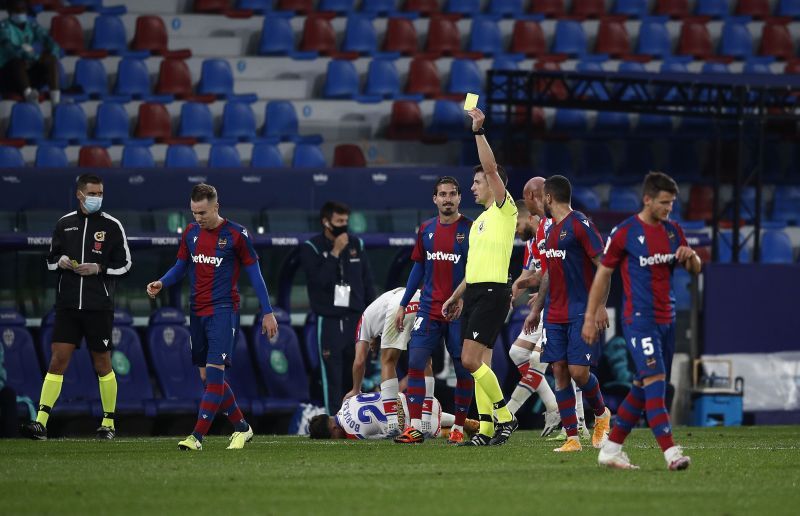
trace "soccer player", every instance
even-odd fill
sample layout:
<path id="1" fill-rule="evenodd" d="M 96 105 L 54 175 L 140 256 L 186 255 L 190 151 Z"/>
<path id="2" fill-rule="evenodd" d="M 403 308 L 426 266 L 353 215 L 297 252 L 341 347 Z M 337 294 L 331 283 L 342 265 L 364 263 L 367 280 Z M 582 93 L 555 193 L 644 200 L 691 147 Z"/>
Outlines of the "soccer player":
<path id="1" fill-rule="evenodd" d="M 346 399 L 335 417 L 325 414 L 314 416 L 309 423 L 310 439 L 385 439 L 390 438 L 391 434 L 388 429 L 387 418 L 384 411 L 386 405 L 379 392 L 361 394 Z M 452 427 L 456 416 L 442 411 L 440 402 L 434 397 L 432 403 L 432 423 L 431 438 L 437 437 L 441 432 L 443 428 Z M 406 395 L 400 394 L 397 405 L 402 424 L 407 426 L 408 420 L 405 416 L 408 412 L 408 404 Z M 467 419 L 464 426 L 466 431 L 474 433 L 478 427 L 477 421 Z"/>
<path id="2" fill-rule="evenodd" d="M 419 311 L 413 325 L 409 347 L 408 395 L 410 424 L 404 433 L 396 438 L 396 442 L 406 444 L 422 443 L 426 434 L 432 433 L 431 414 L 431 403 L 434 393 L 434 377 L 424 375 L 424 370 L 433 352 L 444 340 L 453 362 L 457 380 L 454 399 L 456 419 L 448 441 L 456 444 L 463 441 L 463 423 L 472 400 L 473 382 L 472 376 L 462 365 L 461 322 L 455 309 L 448 318 L 441 313 L 443 304 L 463 280 L 469 247 L 467 238 L 472 221 L 459 213 L 461 197 L 459 184 L 455 178 L 446 175 L 437 181 L 433 190 L 433 203 L 437 206 L 438 216 L 426 221 L 419 228 L 417 239 L 411 258 L 414 264 L 406 285 L 405 294 L 396 309 L 395 321 L 399 331 L 405 331 L 405 311 L 413 294 L 422 281 Z"/>
<path id="3" fill-rule="evenodd" d="M 545 238 L 544 256 L 547 261 L 546 270 L 543 275 L 539 293 L 525 322 L 525 332 L 533 332 L 540 322 L 542 306 L 545 310 L 542 337 L 543 352 L 541 360 L 552 364 L 556 385 L 556 397 L 567 438 L 564 445 L 553 450 L 559 452 L 576 452 L 582 449 L 578 436 L 578 420 L 576 412 L 576 395 L 571 380 L 582 390 L 596 417 L 592 441 L 593 447 L 599 447 L 607 434 L 611 412 L 606 408 L 597 379 L 590 371 L 590 366 L 596 363 L 597 357 L 594 348 L 581 337 L 581 327 L 595 265 L 599 264 L 603 250 L 601 237 L 594 224 L 582 213 L 571 210 L 571 184 L 565 176 L 553 175 L 544 182 L 544 212 L 554 220 Z"/>
<path id="4" fill-rule="evenodd" d="M 217 191 L 212 185 L 196 184 L 191 191 L 190 209 L 195 219 L 183 232 L 175 264 L 161 279 L 147 284 L 147 293 L 152 299 L 164 288 L 180 283 L 188 271 L 191 284 L 191 310 L 190 321 L 192 362 L 200 368 L 200 374 L 205 386 L 194 431 L 177 445 L 182 450 L 202 450 L 202 439 L 207 433 L 218 410 L 222 411 L 235 427 L 227 449 L 241 449 L 253 436 L 253 430 L 244 418 L 236 402 L 234 394 L 224 377 L 226 365 L 230 366 L 232 351 L 239 332 L 239 306 L 238 277 L 242 267 L 246 270 L 257 295 L 263 315 L 261 322 L 262 334 L 267 334 L 271 340 L 278 333 L 277 322 L 272 312 L 268 292 L 259 268 L 258 257 L 246 228 L 220 216 Z"/>
<path id="5" fill-rule="evenodd" d="M 396 309 L 405 293 L 405 288 L 401 287 L 385 292 L 368 306 L 359 320 L 356 333 L 355 358 L 352 369 L 353 379 L 353 388 L 345 395 L 344 400 L 361 393 L 360 389 L 364 377 L 369 349 L 377 344 L 377 339 L 380 338 L 381 362 L 381 392 L 389 433 L 393 437 L 400 433 L 397 416 L 397 405 L 399 386 L 396 369 L 401 353 L 407 349 L 413 321 L 419 309 L 420 291 L 416 291 L 405 309 L 403 331 L 398 331 L 395 322 Z M 425 370 L 426 377 L 432 377 L 430 361 Z"/>
<path id="6" fill-rule="evenodd" d="M 623 333 L 637 370 L 636 381 L 617 412 L 617 422 L 599 454 L 598 461 L 601 465 L 622 469 L 637 469 L 621 449 L 625 439 L 645 411 L 648 423 L 663 453 L 669 470 L 682 470 L 689 466 L 690 460 L 674 442 L 665 401 L 666 386 L 671 368 L 675 344 L 675 306 L 671 280 L 675 265 L 680 264 L 693 274 L 698 274 L 702 266 L 700 258 L 688 245 L 681 227 L 668 219 L 679 189 L 672 177 L 660 172 L 650 172 L 643 181 L 643 207 L 639 213 L 627 219 L 613 229 L 607 243 L 602 263 L 598 268 L 591 289 L 582 333 L 587 343 L 597 340 L 598 328 L 605 325 L 601 308 L 605 306 L 614 268 L 620 266 L 623 283 Z"/>
<path id="7" fill-rule="evenodd" d="M 485 116 L 478 108 L 467 112 L 472 119 L 472 129 L 476 139 L 480 164 L 476 166 L 471 190 L 477 203 L 482 204 L 485 209 L 472 225 L 469 237 L 470 250 L 465 271 L 465 279 L 443 306 L 442 313 L 446 315 L 463 303 L 462 336 L 463 340 L 462 363 L 474 377 L 476 403 L 480 417 L 480 432 L 460 446 L 503 445 L 518 427 L 518 421 L 508 409 L 496 376 L 487 364 L 491 364 L 491 352 L 510 308 L 511 294 L 508 272 L 516 225 L 517 209 L 513 199 L 506 189 L 507 176 L 503 168 L 497 164 L 483 128 Z"/>

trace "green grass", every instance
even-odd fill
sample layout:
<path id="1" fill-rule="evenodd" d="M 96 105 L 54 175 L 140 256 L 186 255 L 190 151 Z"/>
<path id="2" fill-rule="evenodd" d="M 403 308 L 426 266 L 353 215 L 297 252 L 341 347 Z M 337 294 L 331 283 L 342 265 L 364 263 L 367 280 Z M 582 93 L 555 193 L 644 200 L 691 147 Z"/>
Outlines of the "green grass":
<path id="1" fill-rule="evenodd" d="M 440 439 L 415 446 L 400 446 L 389 442 L 317 441 L 296 437 L 259 435 L 242 451 L 227 451 L 225 437 L 207 438 L 202 453 L 180 452 L 176 449 L 177 438 L 121 438 L 111 442 L 66 439 L 40 442 L 0 439 L 0 514 L 211 514 L 220 515 L 263 514 L 402 514 L 408 516 L 436 514 L 531 515 L 544 513 L 586 515 L 728 514 L 757 515 L 796 514 L 800 505 L 800 429 L 796 427 L 746 427 L 717 429 L 679 428 L 675 438 L 692 458 L 692 466 L 685 472 L 669 472 L 648 429 L 635 429 L 625 446 L 633 462 L 642 466 L 640 471 L 609 471 L 596 466 L 597 451 L 585 447 L 581 453 L 564 456 L 552 453 L 553 444 L 542 440 L 533 432 L 518 432 L 505 447 L 455 450 Z"/>

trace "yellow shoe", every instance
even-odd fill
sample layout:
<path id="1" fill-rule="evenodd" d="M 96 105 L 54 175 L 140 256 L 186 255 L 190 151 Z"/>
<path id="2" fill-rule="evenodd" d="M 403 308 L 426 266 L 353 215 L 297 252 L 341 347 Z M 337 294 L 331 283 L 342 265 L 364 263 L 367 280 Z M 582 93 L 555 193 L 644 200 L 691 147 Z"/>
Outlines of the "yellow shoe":
<path id="1" fill-rule="evenodd" d="M 582 451 L 582 447 L 580 441 L 576 438 L 570 438 L 568 437 L 564 444 L 559 448 L 552 450 L 555 452 L 578 452 Z"/>
<path id="2" fill-rule="evenodd" d="M 230 438 L 230 443 L 227 449 L 242 449 L 246 443 L 251 441 L 254 434 L 252 427 L 253 426 L 249 426 L 248 430 L 244 432 L 234 432 Z"/>
<path id="3" fill-rule="evenodd" d="M 610 410 L 606 407 L 603 415 L 596 418 L 592 438 L 592 443 L 593 447 L 598 449 L 601 448 L 608 436 L 609 432 L 611 415 Z"/>
<path id="4" fill-rule="evenodd" d="M 199 451 L 202 450 L 202 443 L 196 439 L 193 435 L 189 435 L 185 440 L 178 442 L 178 448 L 181 450 Z"/>

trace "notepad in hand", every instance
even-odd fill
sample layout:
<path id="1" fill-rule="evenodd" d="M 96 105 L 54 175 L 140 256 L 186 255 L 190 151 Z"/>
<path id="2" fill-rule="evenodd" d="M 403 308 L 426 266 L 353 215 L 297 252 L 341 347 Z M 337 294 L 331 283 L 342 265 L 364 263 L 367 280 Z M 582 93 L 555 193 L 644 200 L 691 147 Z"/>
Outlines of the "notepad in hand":
<path id="1" fill-rule="evenodd" d="M 464 104 L 464 110 L 469 111 L 475 109 L 477 105 L 479 99 L 479 95 L 471 93 L 467 93 L 466 98 Z"/>

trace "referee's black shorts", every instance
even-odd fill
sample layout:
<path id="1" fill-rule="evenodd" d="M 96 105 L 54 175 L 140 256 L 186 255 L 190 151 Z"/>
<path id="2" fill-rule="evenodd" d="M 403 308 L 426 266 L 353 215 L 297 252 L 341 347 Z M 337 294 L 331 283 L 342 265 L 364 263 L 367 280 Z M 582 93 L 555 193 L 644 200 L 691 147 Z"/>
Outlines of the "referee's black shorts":
<path id="1" fill-rule="evenodd" d="M 461 323 L 462 333 L 462 340 L 472 340 L 492 349 L 505 321 L 510 308 L 511 296 L 511 288 L 505 283 L 477 283 L 467 284 L 464 296 L 464 304 Z"/>
<path id="2" fill-rule="evenodd" d="M 52 342 L 73 344 L 77 348 L 81 346 L 81 342 L 84 338 L 90 351 L 99 352 L 112 351 L 112 336 L 114 312 L 109 310 L 94 310 L 60 309 L 56 311 Z"/>

